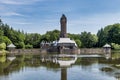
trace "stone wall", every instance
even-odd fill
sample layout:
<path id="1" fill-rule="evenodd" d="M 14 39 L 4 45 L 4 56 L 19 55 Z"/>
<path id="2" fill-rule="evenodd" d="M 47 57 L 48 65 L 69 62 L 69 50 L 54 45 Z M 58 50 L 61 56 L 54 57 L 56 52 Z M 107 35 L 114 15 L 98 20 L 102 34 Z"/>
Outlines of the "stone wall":
<path id="1" fill-rule="evenodd" d="M 9 54 L 31 54 L 32 53 L 37 54 L 41 52 L 40 49 L 16 49 L 9 51 L 8 55 Z"/>
<path id="2" fill-rule="evenodd" d="M 9 54 L 25 54 L 23 53 L 28 54 L 35 53 L 33 54 L 47 53 L 57 53 L 70 54 L 100 54 L 111 53 L 111 49 L 101 48 L 87 48 L 73 49 L 61 49 L 59 52 L 57 48 L 52 48 L 52 52 L 50 48 L 50 50 L 48 49 L 16 49 L 9 51 Z"/>
<path id="3" fill-rule="evenodd" d="M 61 48 L 60 53 L 65 54 L 80 54 L 80 49 L 62 49 Z"/>
<path id="4" fill-rule="evenodd" d="M 80 54 L 104 54 L 105 53 L 103 48 L 81 48 L 80 50 Z"/>

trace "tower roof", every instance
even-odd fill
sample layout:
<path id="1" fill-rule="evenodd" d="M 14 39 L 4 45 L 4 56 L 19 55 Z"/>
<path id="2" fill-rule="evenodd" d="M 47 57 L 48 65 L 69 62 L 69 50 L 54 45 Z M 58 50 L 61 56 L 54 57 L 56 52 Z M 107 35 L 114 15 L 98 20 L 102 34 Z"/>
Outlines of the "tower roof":
<path id="1" fill-rule="evenodd" d="M 17 47 L 15 45 L 11 43 L 11 44 L 6 47 Z"/>
<path id="2" fill-rule="evenodd" d="M 61 18 L 65 18 L 66 20 L 66 17 L 63 13 Z"/>

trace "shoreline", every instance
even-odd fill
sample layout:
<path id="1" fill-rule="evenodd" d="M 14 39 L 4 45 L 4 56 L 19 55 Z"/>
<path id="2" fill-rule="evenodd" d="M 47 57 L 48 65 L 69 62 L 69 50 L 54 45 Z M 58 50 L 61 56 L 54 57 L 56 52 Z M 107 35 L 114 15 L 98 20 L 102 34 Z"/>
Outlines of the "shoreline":
<path id="1" fill-rule="evenodd" d="M 42 49 L 36 48 L 38 49 L 34 48 L 32 49 L 16 49 L 9 51 L 5 51 L 7 50 L 0 51 L 0 55 L 3 55 L 3 53 L 16 55 L 25 54 L 36 54 L 34 55 L 39 54 L 45 54 L 49 53 L 52 54 L 56 53 L 61 54 L 58 52 L 49 52 L 48 49 Z M 80 54 L 105 54 L 106 53 L 103 48 L 80 48 L 79 51 L 80 49 Z M 71 54 L 69 52 L 65 54 Z M 77 53 L 72 53 L 75 54 L 79 54 Z M 115 50 L 110 51 L 112 52 Z M 63 52 L 63 54 L 64 54 L 64 53 Z"/>

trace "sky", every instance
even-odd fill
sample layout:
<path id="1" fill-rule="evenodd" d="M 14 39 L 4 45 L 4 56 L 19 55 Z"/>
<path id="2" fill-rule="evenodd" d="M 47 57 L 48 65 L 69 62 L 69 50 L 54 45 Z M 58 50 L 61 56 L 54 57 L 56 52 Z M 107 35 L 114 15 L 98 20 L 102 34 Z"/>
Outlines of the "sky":
<path id="1" fill-rule="evenodd" d="M 104 28 L 105 26 L 120 22 L 120 0 L 0 0 L 0 15 L 3 22 L 4 23 L 6 23 L 12 27 L 17 30 L 23 30 L 24 32 L 31 33 L 38 33 L 43 34 L 47 32 L 47 31 L 51 31 L 55 29 L 61 30 L 60 29 L 60 17 L 63 15 L 61 14 L 65 14 L 67 18 L 67 32 L 70 33 L 79 34 L 84 31 L 90 32 L 94 34 L 96 34 L 97 33 L 99 29 Z"/>

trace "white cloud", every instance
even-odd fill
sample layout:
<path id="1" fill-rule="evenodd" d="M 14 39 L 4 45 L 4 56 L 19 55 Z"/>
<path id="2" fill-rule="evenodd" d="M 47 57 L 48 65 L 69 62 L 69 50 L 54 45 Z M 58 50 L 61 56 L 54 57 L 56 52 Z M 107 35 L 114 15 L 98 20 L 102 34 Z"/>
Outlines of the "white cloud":
<path id="1" fill-rule="evenodd" d="M 120 21 L 119 16 L 120 18 L 120 13 L 107 13 L 105 14 L 98 14 L 91 16 L 84 17 L 86 16 L 83 17 L 74 19 L 68 20 L 70 25 L 82 24 L 85 25 L 83 24 L 89 25 L 90 24 L 97 25 L 101 24 L 99 25 L 105 25 L 109 24 L 118 23 Z M 78 16 L 77 14 L 76 16 Z"/>
<path id="2" fill-rule="evenodd" d="M 4 12 L 0 13 L 1 16 L 24 16 L 24 15 L 14 12 Z"/>
<path id="3" fill-rule="evenodd" d="M 17 5 L 21 5 L 30 4 L 41 1 L 45 1 L 43 0 L 0 0 L 0 3 L 5 4 Z"/>
<path id="4" fill-rule="evenodd" d="M 33 23 L 23 22 L 12 22 L 13 24 L 24 25 L 28 25 Z"/>
<path id="5" fill-rule="evenodd" d="M 88 16 L 84 17 L 86 16 L 81 16 L 81 18 L 77 18 L 71 19 L 69 20 L 68 18 L 68 30 L 69 32 L 78 33 L 85 31 L 91 32 L 96 34 L 98 30 L 102 27 L 104 27 L 108 25 L 114 24 L 115 23 L 119 23 L 120 21 L 119 16 L 120 18 L 120 13 L 108 13 L 104 14 L 99 14 Z M 78 16 L 77 14 L 76 16 Z"/>

